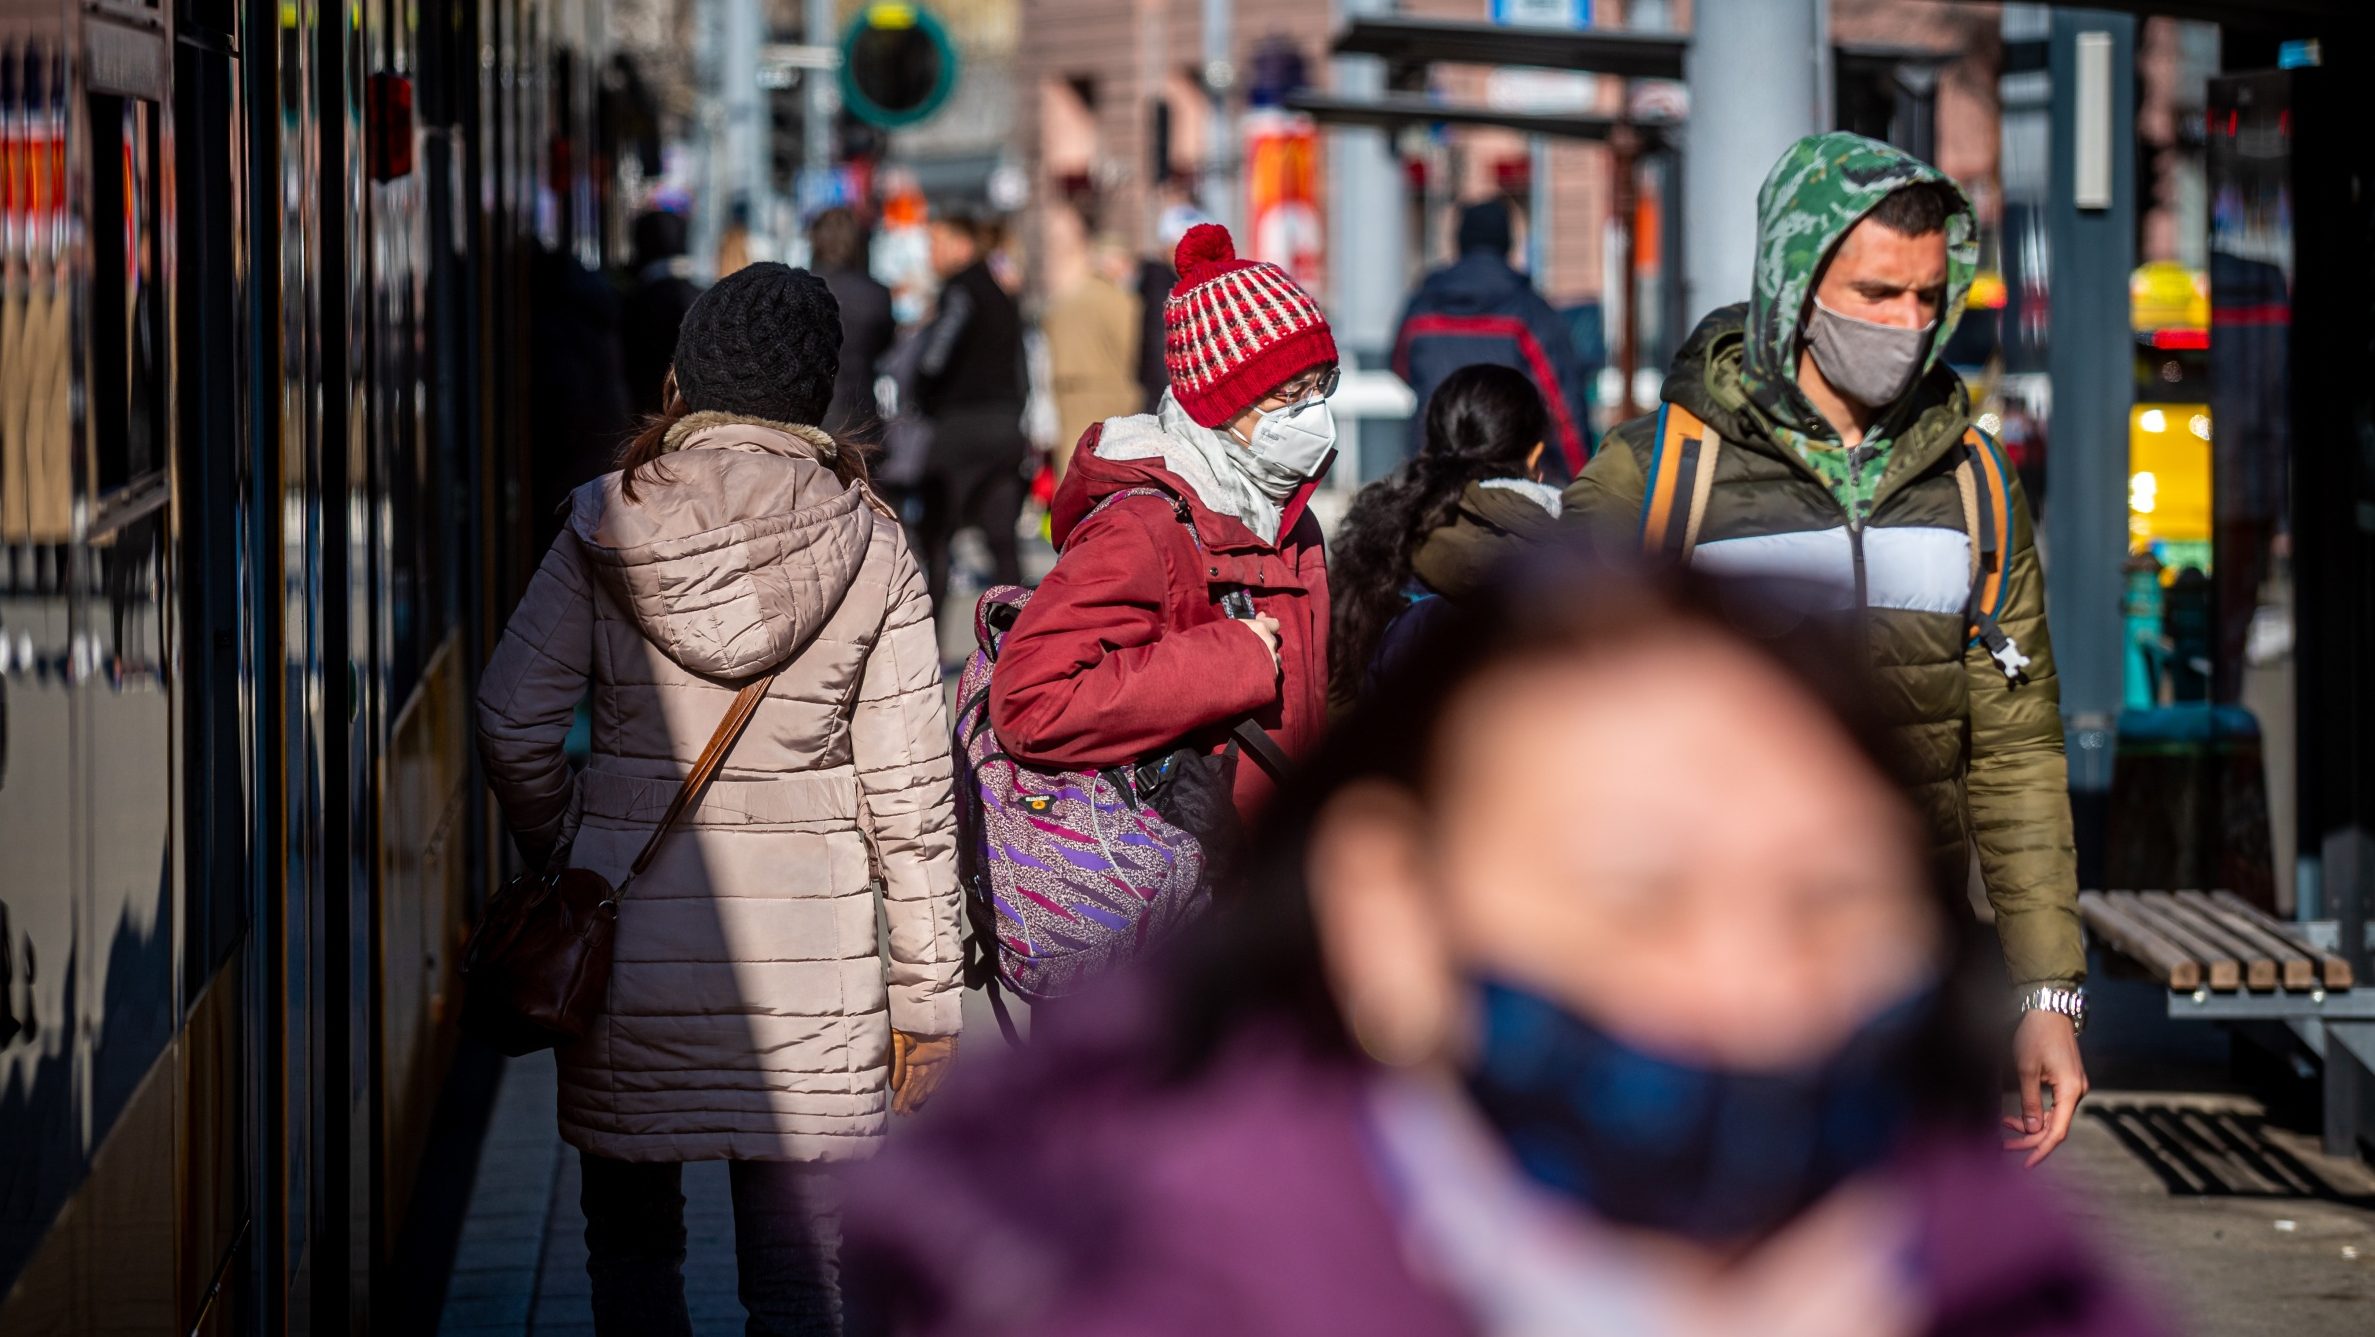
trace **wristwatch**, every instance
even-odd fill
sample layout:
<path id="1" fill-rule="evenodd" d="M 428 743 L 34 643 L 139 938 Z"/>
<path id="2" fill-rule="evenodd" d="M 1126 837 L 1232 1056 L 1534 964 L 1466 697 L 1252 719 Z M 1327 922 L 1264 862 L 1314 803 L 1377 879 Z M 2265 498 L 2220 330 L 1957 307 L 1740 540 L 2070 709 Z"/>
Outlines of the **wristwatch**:
<path id="1" fill-rule="evenodd" d="M 2040 1010 L 2054 1012 L 2068 1017 L 2072 1022 L 2075 1033 L 2082 1034 L 2086 1027 L 2088 1002 L 2085 989 L 2081 986 L 2051 983 L 2033 985 L 2022 994 L 2019 1006 L 2022 1013 Z"/>

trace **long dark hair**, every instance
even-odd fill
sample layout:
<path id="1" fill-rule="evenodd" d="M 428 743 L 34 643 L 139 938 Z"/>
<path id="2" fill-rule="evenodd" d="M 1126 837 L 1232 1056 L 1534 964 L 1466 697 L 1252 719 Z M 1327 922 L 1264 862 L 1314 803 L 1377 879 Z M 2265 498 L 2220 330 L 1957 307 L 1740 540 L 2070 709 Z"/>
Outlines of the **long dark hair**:
<path id="1" fill-rule="evenodd" d="M 617 463 L 622 471 L 621 494 L 628 503 L 638 503 L 638 482 L 665 483 L 668 479 L 664 464 L 668 433 L 681 421 L 694 412 L 679 390 L 672 369 L 663 385 L 663 412 L 646 417 L 641 427 L 622 449 Z M 873 490 L 866 456 L 872 447 L 841 434 L 831 433 L 837 447 L 823 461 L 845 486 L 863 486 L 876 509 L 890 514 Z"/>
<path id="2" fill-rule="evenodd" d="M 1822 599 L 1802 586 L 1767 580 L 1719 580 L 1686 571 L 1637 571 L 1564 543 L 1530 553 L 1477 598 L 1452 607 L 1412 649 L 1404 666 L 1336 725 L 1267 809 L 1238 866 L 1236 891 L 1213 922 L 1172 960 L 1163 988 L 1164 1043 L 1152 1050 L 1156 1073 L 1173 1080 L 1191 1080 L 1236 1038 L 1257 1030 L 1290 1032 L 1322 1060 L 1352 1061 L 1357 1053 L 1327 983 L 1305 879 L 1310 842 L 1319 817 L 1337 795 L 1355 784 L 1379 780 L 1425 799 L 1433 780 L 1447 719 L 1471 687 L 1487 674 L 1530 661 L 1615 652 L 1685 627 L 1710 630 L 1761 659 L 1830 719 L 1876 773 L 1902 792 L 1917 776 L 1893 734 L 1873 712 L 1868 670 L 1853 630 L 1816 611 Z M 1983 1118 L 1990 1105 L 2000 990 L 1989 986 L 1988 939 L 1978 932 L 1955 869 L 1928 860 L 1946 944 L 1946 978 L 1912 1082 L 1928 1119 L 1962 1123 Z"/>
<path id="3" fill-rule="evenodd" d="M 1427 534 L 1452 520 L 1468 483 L 1524 474 L 1529 453 L 1543 441 L 1548 416 L 1541 396 L 1526 375 L 1500 365 L 1476 364 L 1453 371 L 1430 396 L 1424 415 L 1424 446 L 1418 455 L 1359 493 L 1339 529 L 1330 563 L 1332 614 L 1330 692 L 1341 703 L 1356 699 L 1379 640 L 1404 604 L 1414 551 Z"/>

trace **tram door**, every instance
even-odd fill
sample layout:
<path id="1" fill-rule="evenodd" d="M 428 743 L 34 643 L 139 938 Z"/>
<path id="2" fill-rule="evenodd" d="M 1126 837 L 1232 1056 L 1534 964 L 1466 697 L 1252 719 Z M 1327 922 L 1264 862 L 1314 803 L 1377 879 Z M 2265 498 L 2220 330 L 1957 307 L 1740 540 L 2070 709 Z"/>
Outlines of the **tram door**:
<path id="1" fill-rule="evenodd" d="M 207 487 L 191 426 L 222 407 L 186 393 L 210 356 L 232 356 L 237 331 L 184 367 L 196 304 L 229 254 L 228 221 L 180 169 L 193 125 L 178 125 L 183 35 L 222 50 L 200 17 L 177 36 L 175 14 L 138 0 L 0 10 L 0 613 L 0 1123 L 0 1331 L 222 1331 L 235 1304 L 232 1276 L 250 1205 L 242 1158 L 243 832 L 247 812 L 235 576 L 208 604 L 189 577 L 218 555 L 194 490 Z M 228 107 L 209 109 L 217 140 L 231 133 Z"/>

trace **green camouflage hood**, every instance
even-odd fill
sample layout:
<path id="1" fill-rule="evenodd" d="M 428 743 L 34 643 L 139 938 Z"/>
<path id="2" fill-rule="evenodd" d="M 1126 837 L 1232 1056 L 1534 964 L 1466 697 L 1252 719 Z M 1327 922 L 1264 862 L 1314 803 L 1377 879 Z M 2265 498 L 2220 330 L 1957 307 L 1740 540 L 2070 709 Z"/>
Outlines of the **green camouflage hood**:
<path id="1" fill-rule="evenodd" d="M 1867 468 L 1855 479 L 1835 433 L 1796 386 L 1803 323 L 1817 274 L 1840 240 L 1889 193 L 1915 183 L 1936 182 L 1950 190 L 1955 206 L 1947 220 L 1948 292 L 1924 370 L 1935 367 L 1963 309 L 1977 266 L 1977 220 L 1969 201 L 1948 176 L 1895 147 L 1852 133 L 1834 132 L 1804 137 L 1786 151 L 1766 178 L 1758 197 L 1759 236 L 1741 377 L 1742 387 L 1781 442 L 1794 448 L 1832 487 L 1852 514 L 1866 508 L 1883 469 Z M 1884 453 L 1897 425 L 1886 417 L 1874 427 L 1869 444 Z"/>

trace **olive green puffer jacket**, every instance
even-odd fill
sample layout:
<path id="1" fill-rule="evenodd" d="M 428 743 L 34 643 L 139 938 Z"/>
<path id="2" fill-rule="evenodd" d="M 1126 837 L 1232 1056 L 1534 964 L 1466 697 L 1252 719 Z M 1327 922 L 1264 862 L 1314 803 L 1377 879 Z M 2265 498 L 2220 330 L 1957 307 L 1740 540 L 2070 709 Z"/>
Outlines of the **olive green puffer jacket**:
<path id="1" fill-rule="evenodd" d="M 1733 306 L 1710 315 L 1684 347 L 1666 384 L 1665 397 L 1697 415 L 1724 438 L 1693 562 L 1706 569 L 1845 576 L 1852 571 L 1854 543 L 1864 550 L 1868 638 L 1887 719 L 1902 735 L 1941 862 L 1959 870 L 1974 841 L 2010 973 L 2017 984 L 2082 980 L 2085 967 L 2076 911 L 2075 863 L 2058 696 L 2030 510 L 2013 483 L 2012 555 L 2002 627 L 2030 658 L 2025 684 L 2011 682 L 1981 646 L 1966 646 L 1970 556 L 1953 452 L 1971 420 L 1967 395 L 1952 371 L 1933 368 L 1914 391 L 1882 468 L 1868 525 L 1854 534 L 1838 496 L 1796 450 L 1775 443 L 1740 383 L 1745 308 Z M 1620 542 L 1637 543 L 1646 469 L 1658 427 L 1654 414 L 1615 428 L 1582 477 L 1566 492 L 1565 517 Z"/>

